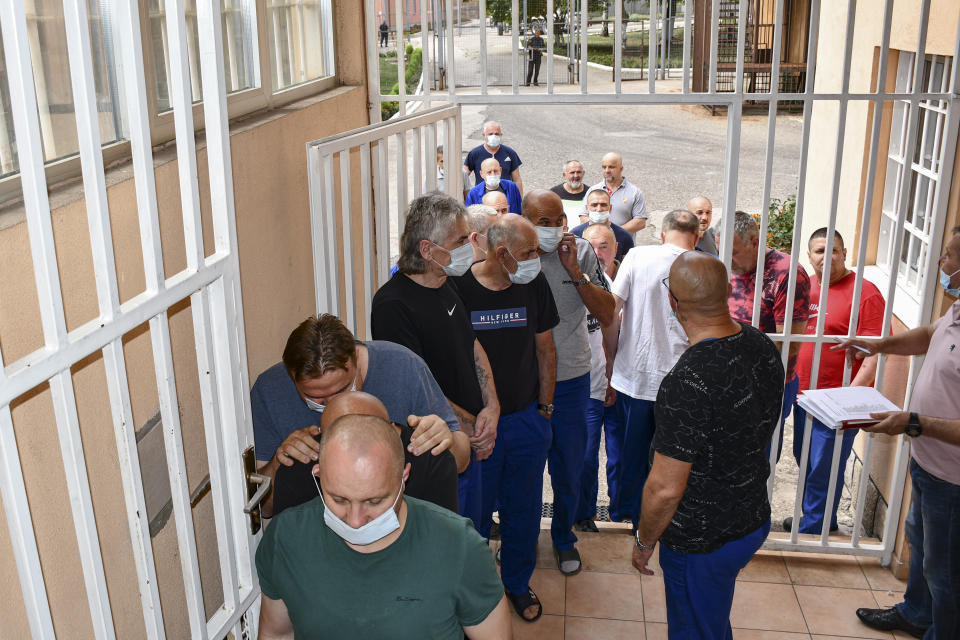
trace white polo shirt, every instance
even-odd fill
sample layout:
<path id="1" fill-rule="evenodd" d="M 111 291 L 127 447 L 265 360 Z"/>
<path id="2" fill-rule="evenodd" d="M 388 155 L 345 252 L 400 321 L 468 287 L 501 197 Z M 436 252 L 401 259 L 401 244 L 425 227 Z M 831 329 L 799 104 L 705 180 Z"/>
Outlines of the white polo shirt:
<path id="1" fill-rule="evenodd" d="M 620 336 L 610 384 L 617 391 L 637 399 L 655 401 L 661 381 L 672 368 L 689 344 L 681 325 L 671 312 L 667 289 L 661 281 L 666 278 L 675 259 L 687 250 L 674 244 L 637 246 L 628 252 L 617 273 L 612 292 L 624 302 L 622 310 Z"/>

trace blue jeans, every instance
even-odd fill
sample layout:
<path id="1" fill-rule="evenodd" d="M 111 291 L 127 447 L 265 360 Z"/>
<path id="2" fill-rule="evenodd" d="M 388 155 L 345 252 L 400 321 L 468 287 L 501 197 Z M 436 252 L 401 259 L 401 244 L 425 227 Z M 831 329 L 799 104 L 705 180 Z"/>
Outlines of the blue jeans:
<path id="1" fill-rule="evenodd" d="M 650 450 L 655 432 L 654 401 L 638 399 L 622 393 L 623 402 L 621 406 L 624 426 L 624 441 L 621 460 L 621 476 L 620 505 L 624 514 L 632 519 L 633 526 L 636 530 L 641 507 L 643 489 L 649 470 Z"/>
<path id="2" fill-rule="evenodd" d="M 554 398 L 554 412 L 551 419 L 553 437 L 548 456 L 548 464 L 554 498 L 554 510 L 552 519 L 551 532 L 554 547 L 558 550 L 571 550 L 578 539 L 572 530 L 580 496 L 580 482 L 582 474 L 587 437 L 585 418 L 590 389 L 590 376 L 587 372 L 581 376 L 556 383 Z"/>
<path id="3" fill-rule="evenodd" d="M 917 462 L 912 460 L 910 466 L 913 492 L 911 509 L 906 522 L 906 533 L 910 548 L 909 576 L 903 602 L 896 606 L 906 620 L 919 627 L 929 627 L 923 640 L 954 640 L 960 637 L 960 486 L 942 480 L 926 472 Z"/>
<path id="4" fill-rule="evenodd" d="M 599 457 L 599 448 L 602 430 L 605 435 L 605 447 L 607 458 L 606 470 L 611 520 L 616 522 L 613 516 L 619 512 L 619 462 L 623 436 L 622 424 L 616 403 L 609 407 L 603 407 L 603 401 L 590 398 L 587 405 L 586 419 L 587 439 L 581 484 L 580 498 L 575 521 L 593 519 L 597 514 L 597 508 Z"/>
<path id="5" fill-rule="evenodd" d="M 812 419 L 809 456 L 802 505 L 802 516 L 798 530 L 801 533 L 821 534 L 828 493 L 835 438 L 839 435 L 843 437 L 830 521 L 830 530 L 837 527 L 837 509 L 843 486 L 843 481 L 846 464 L 851 452 L 857 433 L 856 428 L 844 431 L 831 429 L 815 418 Z M 794 429 L 793 450 L 798 466 L 801 460 L 802 444 L 805 431 L 807 414 L 799 405 L 794 405 Z"/>
<path id="6" fill-rule="evenodd" d="M 672 640 L 732 640 L 732 630 L 729 619 L 734 596 L 736 578 L 763 543 L 771 527 L 768 520 L 763 526 L 742 538 L 727 543 L 714 552 L 702 554 L 690 554 L 673 551 L 664 545 L 660 546 L 660 564 L 664 574 L 668 624 L 668 637 Z"/>
<path id="7" fill-rule="evenodd" d="M 784 425 L 786 417 L 789 415 L 795 403 L 799 390 L 799 378 L 795 375 L 793 379 L 785 383 L 782 405 L 780 424 L 780 435 L 778 443 L 777 454 L 776 460 L 779 462 L 782 451 Z M 769 448 L 767 452 L 769 456 Z"/>
<path id="8" fill-rule="evenodd" d="M 471 450 L 471 462 L 467 469 L 458 476 L 458 499 L 459 515 L 470 519 L 479 532 L 482 520 L 482 490 L 481 467 L 480 462 L 476 460 L 475 454 Z"/>
<path id="9" fill-rule="evenodd" d="M 529 580 L 535 567 L 542 509 L 542 492 L 543 472 L 551 440 L 550 422 L 538 414 L 535 403 L 523 409 L 500 417 L 494 450 L 489 458 L 481 462 L 483 517 L 480 535 L 488 539 L 494 505 L 499 502 L 501 542 L 501 575 L 504 586 L 513 594 L 526 594 Z"/>

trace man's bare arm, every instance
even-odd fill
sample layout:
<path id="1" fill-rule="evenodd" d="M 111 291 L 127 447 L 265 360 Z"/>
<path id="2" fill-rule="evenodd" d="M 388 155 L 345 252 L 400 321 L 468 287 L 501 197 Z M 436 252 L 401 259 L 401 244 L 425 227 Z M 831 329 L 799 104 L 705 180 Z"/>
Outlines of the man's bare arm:
<path id="1" fill-rule="evenodd" d="M 933 324 L 915 328 L 906 332 L 874 340 L 868 339 L 856 338 L 842 342 L 832 347 L 833 350 L 849 349 L 849 354 L 858 359 L 862 359 L 874 354 L 883 353 L 894 355 L 918 355 L 926 353 L 935 328 Z M 867 353 L 850 347 L 861 347 L 870 351 Z"/>
<path id="2" fill-rule="evenodd" d="M 287 608 L 282 600 L 274 600 L 263 594 L 261 601 L 261 607 L 259 623 L 259 640 L 294 640 L 294 629 Z"/>
<path id="3" fill-rule="evenodd" d="M 539 404 L 553 404 L 556 378 L 556 354 L 551 329 L 535 335 L 539 375 Z"/>
<path id="4" fill-rule="evenodd" d="M 921 415 L 918 417 L 921 428 L 921 436 L 926 437 L 931 437 L 946 443 L 960 445 L 960 421 Z M 872 427 L 865 427 L 861 429 L 868 432 L 883 433 L 890 435 L 897 435 L 904 432 L 909 420 L 909 412 L 885 412 L 881 413 L 871 414 L 874 418 L 878 418 L 882 421 Z"/>
<path id="5" fill-rule="evenodd" d="M 463 627 L 464 634 L 471 640 L 512 640 L 512 630 L 510 612 L 507 602 L 506 596 L 503 596 L 498 604 L 490 614 L 480 623 L 476 625 Z"/>
<path id="6" fill-rule="evenodd" d="M 807 322 L 794 320 L 791 325 L 791 335 L 805 335 L 806 331 Z M 789 355 L 792 356 L 798 354 L 804 344 L 801 342 L 791 342 L 789 346 Z M 784 330 L 785 325 L 781 323 L 776 325 L 777 332 L 782 333 Z M 782 345 L 782 341 L 773 341 L 779 351 Z"/>
<path id="7" fill-rule="evenodd" d="M 646 218 L 639 217 L 634 217 L 622 225 L 621 224 L 622 228 L 632 235 L 633 234 L 645 228 L 646 224 Z"/>
<path id="8" fill-rule="evenodd" d="M 521 196 L 523 195 L 523 184 L 519 169 L 516 169 L 511 172 L 511 179 L 517 186 Z"/>
<path id="9" fill-rule="evenodd" d="M 638 527 L 640 540 L 651 546 L 658 540 L 668 525 L 685 491 L 692 463 L 680 461 L 655 452 L 653 465 L 643 490 L 642 511 Z"/>

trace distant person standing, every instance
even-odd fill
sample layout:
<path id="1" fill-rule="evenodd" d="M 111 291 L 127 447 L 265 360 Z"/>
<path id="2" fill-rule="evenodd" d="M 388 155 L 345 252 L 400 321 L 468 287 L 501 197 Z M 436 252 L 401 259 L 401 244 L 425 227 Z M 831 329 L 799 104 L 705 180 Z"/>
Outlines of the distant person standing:
<path id="1" fill-rule="evenodd" d="M 542 58 L 542 54 L 546 47 L 545 43 L 542 37 L 543 31 L 537 28 L 534 36 L 528 39 L 526 46 L 528 59 L 527 72 L 525 86 L 530 86 L 532 77 L 534 86 L 539 86 L 538 81 Z"/>
<path id="2" fill-rule="evenodd" d="M 600 162 L 604 180 L 590 188 L 603 188 L 610 196 L 610 202 L 611 208 L 610 219 L 613 223 L 622 227 L 631 234 L 643 229 L 646 225 L 647 211 L 644 195 L 638 188 L 623 177 L 623 166 L 621 154 L 614 152 L 605 154 Z"/>
<path id="3" fill-rule="evenodd" d="M 482 132 L 484 143 L 472 149 L 468 154 L 464 164 L 464 169 L 474 174 L 475 184 L 478 185 L 482 183 L 481 166 L 484 160 L 492 157 L 496 159 L 502 169 L 502 173 L 515 183 L 521 195 L 523 194 L 523 185 L 519 170 L 522 163 L 516 151 L 502 143 L 503 131 L 499 122 L 489 121 L 483 124 Z"/>
<path id="4" fill-rule="evenodd" d="M 379 46 L 384 47 L 388 46 L 388 38 L 389 26 L 384 18 L 379 27 Z"/>
<path id="5" fill-rule="evenodd" d="M 699 237 L 696 249 L 710 254 L 719 257 L 719 253 L 716 240 L 716 232 L 711 226 L 713 209 L 711 201 L 703 195 L 692 198 L 687 205 L 687 210 L 696 215 L 699 221 Z"/>
<path id="6" fill-rule="evenodd" d="M 570 160 L 564 165 L 562 174 L 563 182 L 550 189 L 559 196 L 563 202 L 563 207 L 569 223 L 575 221 L 583 212 L 583 200 L 587 190 L 583 182 L 584 172 L 584 165 L 579 160 Z"/>

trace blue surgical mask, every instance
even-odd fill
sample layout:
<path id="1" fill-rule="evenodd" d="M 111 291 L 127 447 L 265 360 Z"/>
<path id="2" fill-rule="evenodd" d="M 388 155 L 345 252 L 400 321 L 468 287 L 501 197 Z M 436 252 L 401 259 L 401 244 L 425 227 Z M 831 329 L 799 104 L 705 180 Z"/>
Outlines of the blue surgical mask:
<path id="1" fill-rule="evenodd" d="M 329 528 L 348 543 L 359 546 L 369 545 L 383 538 L 399 529 L 400 525 L 396 510 L 396 506 L 403 491 L 404 486 L 403 482 L 395 500 L 391 507 L 369 522 L 358 528 L 352 527 L 337 516 L 325 503 L 315 476 L 312 476 L 324 507 L 324 521 Z"/>
<path id="2" fill-rule="evenodd" d="M 514 259 L 517 263 L 517 269 L 515 273 L 507 273 L 511 282 L 517 284 L 526 284 L 532 281 L 539 273 L 541 269 L 540 258 L 536 256 L 530 259 L 523 261 L 518 261 L 508 249 L 508 252 Z"/>
<path id="3" fill-rule="evenodd" d="M 960 287 L 950 288 L 950 282 L 954 276 L 960 273 L 960 269 L 956 270 L 953 274 L 947 275 L 941 268 L 939 282 L 942 288 L 950 295 L 954 297 L 960 297 Z"/>
<path id="4" fill-rule="evenodd" d="M 552 252 L 556 249 L 563 234 L 563 227 L 549 227 L 537 226 L 535 228 L 538 236 L 539 246 L 546 253 Z"/>
<path id="5" fill-rule="evenodd" d="M 445 266 L 438 264 L 447 276 L 462 276 L 470 267 L 473 261 L 474 254 L 472 245 L 468 242 L 452 250 L 448 250 L 434 243 L 434 245 L 450 254 L 450 264 Z M 430 258 L 435 262 L 437 261 Z"/>

